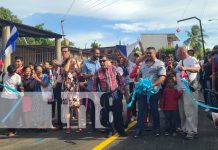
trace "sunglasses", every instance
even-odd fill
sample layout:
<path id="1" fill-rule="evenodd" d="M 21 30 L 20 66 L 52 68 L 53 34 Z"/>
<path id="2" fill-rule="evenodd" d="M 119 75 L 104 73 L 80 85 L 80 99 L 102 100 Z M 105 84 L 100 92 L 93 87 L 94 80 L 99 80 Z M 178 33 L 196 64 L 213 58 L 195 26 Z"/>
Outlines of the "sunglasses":
<path id="1" fill-rule="evenodd" d="M 99 60 L 100 63 L 105 62 L 107 61 L 105 60 Z"/>

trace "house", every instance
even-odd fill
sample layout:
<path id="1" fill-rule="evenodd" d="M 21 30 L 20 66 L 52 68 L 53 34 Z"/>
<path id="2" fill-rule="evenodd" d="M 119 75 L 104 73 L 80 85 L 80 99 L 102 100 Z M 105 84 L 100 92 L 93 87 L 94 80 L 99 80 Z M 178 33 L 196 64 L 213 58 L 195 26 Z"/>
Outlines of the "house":
<path id="1" fill-rule="evenodd" d="M 55 46 L 41 45 L 17 45 L 16 50 L 12 55 L 11 53 L 11 62 L 14 62 L 14 58 L 17 56 L 19 56 L 23 57 L 24 63 L 26 66 L 30 62 L 35 64 L 39 64 L 46 61 L 50 61 L 56 58 L 56 55 Z M 85 59 L 90 57 L 91 55 L 91 49 L 82 49 L 73 47 L 69 47 L 69 49 L 73 57 L 75 57 L 78 55 L 79 51 L 82 51 L 83 55 L 83 56 Z M 113 47 L 103 47 L 99 48 L 102 55 L 106 55 L 109 59 L 114 58 L 115 54 L 115 46 L 111 46 Z"/>
<path id="2" fill-rule="evenodd" d="M 144 48 L 145 50 L 148 47 L 155 47 L 156 50 L 158 50 L 164 47 L 173 47 L 174 45 L 173 41 L 179 41 L 179 38 L 175 35 L 177 34 L 172 33 L 170 34 L 141 34 L 141 41 Z"/>

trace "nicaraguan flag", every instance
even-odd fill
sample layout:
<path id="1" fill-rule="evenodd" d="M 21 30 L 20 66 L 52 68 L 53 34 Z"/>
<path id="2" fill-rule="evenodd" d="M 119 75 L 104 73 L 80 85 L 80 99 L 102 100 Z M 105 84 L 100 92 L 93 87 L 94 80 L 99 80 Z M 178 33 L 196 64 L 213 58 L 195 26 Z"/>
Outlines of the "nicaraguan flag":
<path id="1" fill-rule="evenodd" d="M 124 45 L 116 45 L 116 48 L 119 49 L 122 54 L 126 57 L 127 57 L 131 54 L 134 49 L 139 43 L 138 39 L 137 41 L 131 44 L 126 46 Z"/>
<path id="2" fill-rule="evenodd" d="M 18 30 L 17 29 L 14 24 L 11 25 L 10 36 L 6 44 L 6 46 L 3 52 L 2 53 L 2 57 L 3 57 L 8 53 L 10 52 L 11 53 L 15 52 L 16 48 L 16 43 L 15 43 L 17 39 L 19 36 Z"/>

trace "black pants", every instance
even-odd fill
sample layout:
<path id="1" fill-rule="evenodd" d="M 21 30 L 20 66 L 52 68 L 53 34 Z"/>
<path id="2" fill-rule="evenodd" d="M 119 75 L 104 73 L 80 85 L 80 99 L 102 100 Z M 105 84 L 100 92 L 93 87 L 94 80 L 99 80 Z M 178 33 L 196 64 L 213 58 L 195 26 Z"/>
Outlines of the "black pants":
<path id="1" fill-rule="evenodd" d="M 122 102 L 123 97 L 121 93 L 117 90 L 115 92 L 111 93 L 106 93 L 102 95 L 100 99 L 101 103 L 102 106 L 106 109 L 108 109 L 108 111 L 112 111 L 113 115 L 113 123 L 108 126 L 108 131 L 113 131 L 114 129 L 115 128 L 117 132 L 121 134 L 124 133 L 124 128 L 122 112 L 123 107 Z M 109 104 L 109 98 L 112 97 L 113 99 L 113 103 L 111 107 Z"/>
<path id="2" fill-rule="evenodd" d="M 177 124 L 178 111 L 176 110 L 164 110 L 163 113 L 164 111 L 165 119 L 165 130 L 169 132 L 172 132 L 170 131 L 174 132 L 176 130 Z"/>
<path id="3" fill-rule="evenodd" d="M 136 112 L 137 114 L 136 109 L 136 104 L 137 98 L 136 100 L 137 96 L 135 94 L 135 99 L 132 105 L 132 109 L 131 112 L 132 110 L 132 115 L 135 116 L 136 116 Z M 129 87 L 131 95 L 132 95 L 132 93 L 134 89 L 134 82 L 131 82 L 129 85 Z M 131 97 L 130 98 L 131 100 Z"/>
<path id="4" fill-rule="evenodd" d="M 61 91 L 62 83 L 57 83 L 56 87 L 53 89 L 54 97 L 55 101 L 56 102 L 52 103 L 52 117 L 54 117 L 55 112 L 56 104 L 57 102 L 57 112 L 58 126 L 62 126 L 63 125 L 61 119 L 61 106 L 62 102 L 61 97 Z"/>

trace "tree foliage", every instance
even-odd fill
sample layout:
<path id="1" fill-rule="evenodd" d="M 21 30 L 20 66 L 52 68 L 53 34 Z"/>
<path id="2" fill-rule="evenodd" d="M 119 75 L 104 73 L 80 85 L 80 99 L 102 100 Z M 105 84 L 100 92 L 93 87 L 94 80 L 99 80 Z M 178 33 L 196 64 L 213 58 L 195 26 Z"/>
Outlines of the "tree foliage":
<path id="1" fill-rule="evenodd" d="M 55 43 L 54 39 L 44 38 L 35 38 L 29 37 L 23 38 L 25 37 L 19 37 L 16 42 L 16 44 L 21 45 L 47 45 L 54 46 L 55 44 Z M 6 20 L 18 23 L 22 23 L 22 21 L 8 9 L 3 7 L 0 7 L 0 18 Z M 42 30 L 51 31 L 44 28 L 44 23 L 39 24 L 35 25 L 36 29 L 37 28 Z M 70 41 L 69 42 L 69 46 L 74 46 L 74 43 Z M 62 44 L 63 46 L 64 42 L 62 39 Z"/>
<path id="2" fill-rule="evenodd" d="M 93 43 L 92 42 L 90 46 L 93 48 L 100 48 L 101 46 L 101 44 L 100 44 L 95 41 Z"/>
<path id="3" fill-rule="evenodd" d="M 175 52 L 176 48 L 171 46 L 169 47 L 163 47 L 158 51 L 165 54 L 175 54 Z"/>
<path id="4" fill-rule="evenodd" d="M 24 44 L 33 45 L 48 45 L 53 46 L 55 45 L 55 41 L 53 39 L 45 38 L 36 38 L 28 37 L 26 38 L 20 38 L 17 40 L 17 44 L 20 45 L 26 45 Z M 40 23 L 42 24 L 38 24 L 34 26 L 34 27 L 38 29 L 45 30 L 49 31 L 50 30 L 44 29 L 44 23 Z"/>
<path id="5" fill-rule="evenodd" d="M 5 20 L 12 21 L 18 23 L 22 23 L 22 21 L 8 9 L 3 7 L 0 7 L 0 18 Z"/>
<path id="6" fill-rule="evenodd" d="M 139 47 L 135 47 L 133 50 L 134 53 L 141 54 L 142 53 L 140 48 Z"/>
<path id="7" fill-rule="evenodd" d="M 187 31 L 188 40 L 187 38 L 184 42 L 185 45 L 190 46 L 195 50 L 195 53 L 198 58 L 202 58 L 203 54 L 203 48 L 202 44 L 201 31 L 199 26 L 198 25 L 194 25 L 191 27 L 191 31 Z M 203 34 L 204 38 L 207 38 L 208 36 L 204 34 L 204 30 L 203 29 Z M 204 43 L 206 43 L 205 40 Z"/>

